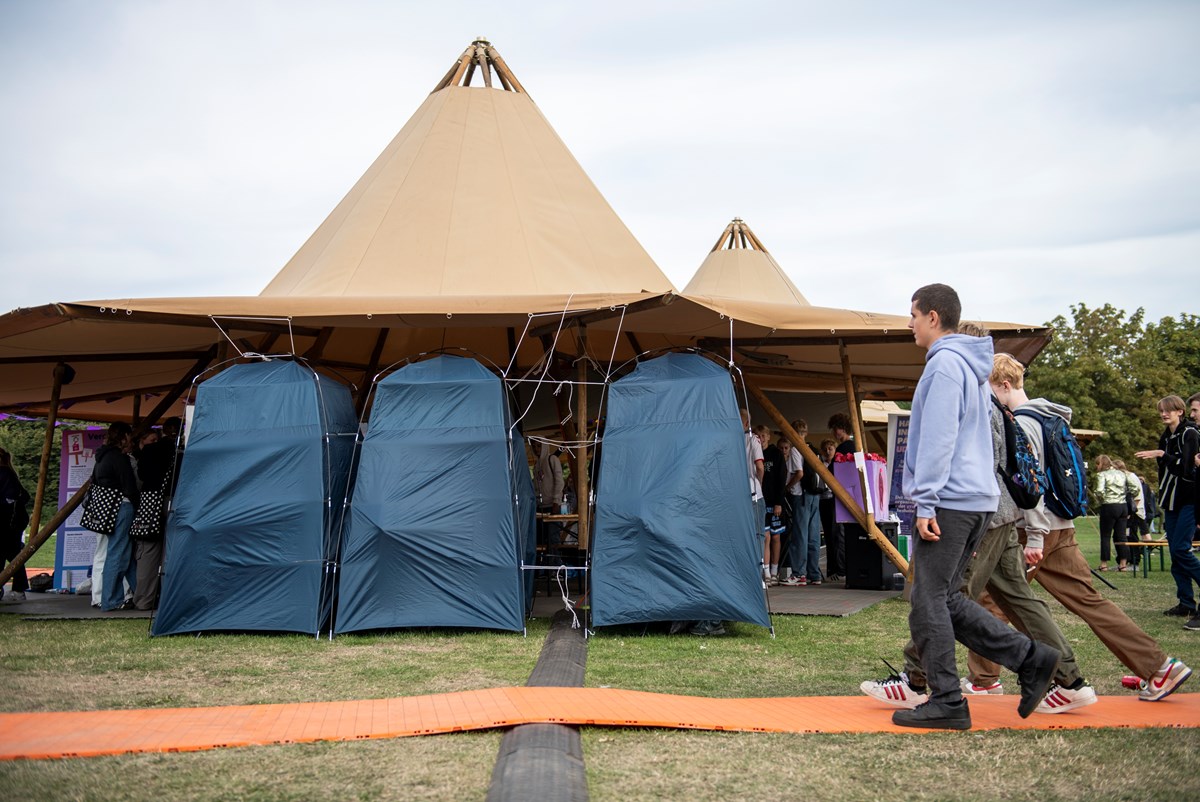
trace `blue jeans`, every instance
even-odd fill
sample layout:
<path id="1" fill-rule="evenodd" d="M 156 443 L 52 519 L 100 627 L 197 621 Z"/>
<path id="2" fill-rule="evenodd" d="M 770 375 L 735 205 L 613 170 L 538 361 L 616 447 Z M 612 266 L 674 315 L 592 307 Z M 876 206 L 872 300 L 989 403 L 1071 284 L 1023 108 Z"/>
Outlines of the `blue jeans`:
<path id="1" fill-rule="evenodd" d="M 922 662 L 930 692 L 931 702 L 952 703 L 962 698 L 955 652 L 955 639 L 977 653 L 1014 671 L 1024 662 L 1031 645 L 1030 639 L 1009 627 L 963 593 L 963 579 L 966 566 L 981 541 L 991 517 L 990 513 L 936 509 L 936 517 L 941 533 L 939 541 L 926 541 L 917 536 L 913 542 L 913 559 L 919 568 L 915 573 L 911 593 L 910 632 Z"/>
<path id="2" fill-rule="evenodd" d="M 1180 603 L 1187 607 L 1196 609 L 1196 602 L 1192 587 L 1192 582 L 1200 583 L 1200 561 L 1191 550 L 1196 525 L 1195 516 L 1195 508 L 1190 504 L 1184 504 L 1180 510 L 1165 512 L 1165 527 L 1171 559 L 1171 572 L 1177 587 L 1177 596 Z"/>
<path id="3" fill-rule="evenodd" d="M 810 494 L 791 496 L 794 511 L 792 515 L 789 551 L 793 575 L 804 576 L 809 580 L 821 580 L 822 576 L 819 563 L 820 555 L 821 528 L 819 496 Z"/>
<path id="4" fill-rule="evenodd" d="M 103 586 L 101 609 L 106 611 L 119 608 L 125 601 L 124 582 L 128 582 L 132 591 L 136 586 L 136 577 L 132 543 L 129 533 L 134 519 L 134 509 L 131 502 L 123 500 L 119 508 L 114 532 L 109 536 L 102 578 Z"/>

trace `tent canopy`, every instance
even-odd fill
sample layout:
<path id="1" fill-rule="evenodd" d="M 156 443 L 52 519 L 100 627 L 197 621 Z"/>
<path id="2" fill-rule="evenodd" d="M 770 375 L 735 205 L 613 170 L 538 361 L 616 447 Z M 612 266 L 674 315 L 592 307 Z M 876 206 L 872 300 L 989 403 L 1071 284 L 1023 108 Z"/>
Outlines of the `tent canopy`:
<path id="1" fill-rule="evenodd" d="M 844 389 L 839 346 L 843 345 L 864 394 L 903 398 L 910 394 L 924 363 L 901 316 L 810 306 L 743 222 L 732 222 L 683 295 L 679 295 L 597 190 L 499 55 L 482 39 L 466 49 L 432 93 L 326 220 L 257 297 L 110 299 L 51 304 L 0 315 L 0 411 L 36 415 L 48 411 L 54 365 L 63 360 L 75 368 L 75 380 L 62 389 L 63 416 L 94 420 L 131 419 L 208 365 L 240 352 L 301 354 L 318 370 L 344 378 L 362 394 L 382 366 L 442 347 L 464 347 L 519 376 L 551 361 L 551 375 L 570 376 L 568 365 L 584 354 L 600 367 L 655 348 L 697 346 L 726 353 L 766 389 Z M 1012 323 L 991 323 L 997 347 L 1028 363 L 1045 345 L 1048 329 Z"/>

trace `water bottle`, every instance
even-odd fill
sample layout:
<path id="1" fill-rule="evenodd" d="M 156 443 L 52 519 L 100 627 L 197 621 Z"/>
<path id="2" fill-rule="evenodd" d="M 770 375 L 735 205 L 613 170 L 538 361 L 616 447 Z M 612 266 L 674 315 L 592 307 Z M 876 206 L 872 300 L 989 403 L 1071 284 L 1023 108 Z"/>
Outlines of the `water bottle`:
<path id="1" fill-rule="evenodd" d="M 560 505 L 560 515 L 569 515 L 569 506 L 564 496 L 564 498 Z"/>

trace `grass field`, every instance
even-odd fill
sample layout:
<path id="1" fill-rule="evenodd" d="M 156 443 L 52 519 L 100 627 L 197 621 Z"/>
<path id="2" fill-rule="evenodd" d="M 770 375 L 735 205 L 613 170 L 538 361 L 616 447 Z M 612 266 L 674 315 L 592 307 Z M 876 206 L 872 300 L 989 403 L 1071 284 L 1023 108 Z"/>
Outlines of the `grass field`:
<path id="1" fill-rule="evenodd" d="M 1200 749 L 1197 730 L 1131 730 L 953 733 L 922 735 L 777 735 L 585 728 L 582 735 L 592 800 L 649 800 L 936 799 L 941 800 L 1200 799 L 1200 777 L 1192 762 Z M 145 621 L 36 622 L 5 614 L 0 617 L 0 707 L 7 711 L 97 709 L 375 698 L 523 684 L 536 661 L 548 624 L 535 620 L 527 637 L 491 633 L 411 632 L 320 641 L 302 637 L 221 636 L 148 639 Z M 0 764 L 0 782 L 12 793 L 54 799 L 290 800 L 332 798 L 363 800 L 459 800 L 485 797 L 501 734 L 486 732 L 378 741 L 227 749 L 208 752 Z M 669 637 L 632 628 L 601 631 L 589 642 L 587 685 L 725 697 L 857 694 L 858 682 L 886 674 L 880 655 L 897 664 L 907 633 L 907 606 L 897 598 L 848 618 L 776 616 L 777 638 L 758 627 L 734 624 L 726 638 Z M 1159 613 L 1175 602 L 1171 575 L 1156 571 L 1147 578 L 1109 571 L 1117 591 L 1100 588 L 1175 655 L 1200 668 L 1200 636 Z M 1123 694 L 1119 679 L 1125 670 L 1082 623 L 1051 603 L 1085 673 L 1100 694 Z M 1079 539 L 1096 565 L 1095 519 L 1079 521 Z M 1200 678 L 1184 689 L 1200 693 Z"/>

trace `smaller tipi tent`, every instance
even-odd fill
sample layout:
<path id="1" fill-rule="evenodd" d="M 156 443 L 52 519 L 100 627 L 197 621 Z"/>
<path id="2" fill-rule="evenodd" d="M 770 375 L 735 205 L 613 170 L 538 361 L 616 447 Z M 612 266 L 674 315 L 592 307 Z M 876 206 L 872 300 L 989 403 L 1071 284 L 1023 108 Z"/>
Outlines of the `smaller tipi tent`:
<path id="1" fill-rule="evenodd" d="M 595 626 L 643 622 L 709 619 L 734 620 L 770 626 L 760 573 L 761 545 L 753 518 L 744 436 L 730 376 L 725 370 L 700 355 L 671 353 L 643 363 L 609 388 L 603 458 L 598 481 L 591 578 L 592 621 Z"/>
<path id="2" fill-rule="evenodd" d="M 207 631 L 274 631 L 318 634 L 327 626 L 332 603 L 335 542 L 358 429 L 348 388 L 288 359 L 234 365 L 199 385 L 187 446 L 167 528 L 161 602 L 151 630 L 154 635 Z"/>
<path id="3" fill-rule="evenodd" d="M 343 549 L 335 630 L 339 633 L 386 628 L 441 626 L 523 630 L 529 584 L 522 575 L 521 562 L 532 563 L 534 502 L 523 440 L 515 431 L 503 381 L 475 360 L 454 356 L 439 356 L 398 369 L 376 384 L 370 421 L 362 446 Z"/>
<path id="4" fill-rule="evenodd" d="M 811 306 L 746 223 L 739 218 L 733 218 L 682 293 L 689 297 L 729 298 L 787 305 Z"/>

